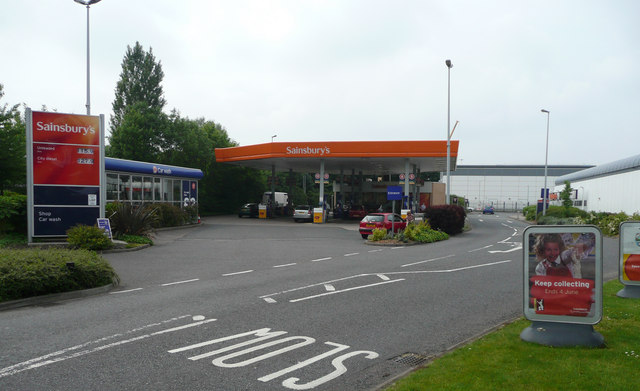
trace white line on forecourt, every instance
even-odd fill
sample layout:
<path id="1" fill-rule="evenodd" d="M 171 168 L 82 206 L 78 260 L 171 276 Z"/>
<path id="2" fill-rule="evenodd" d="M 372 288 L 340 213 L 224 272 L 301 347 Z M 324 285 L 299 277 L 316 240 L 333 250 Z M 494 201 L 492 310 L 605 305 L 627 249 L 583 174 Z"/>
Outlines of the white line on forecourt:
<path id="1" fill-rule="evenodd" d="M 406 267 L 424 263 L 432 262 L 434 261 L 448 258 L 456 256 L 454 255 L 456 254 L 452 254 L 445 256 L 431 259 L 417 262 L 403 265 L 400 266 L 402 267 Z"/>
<path id="2" fill-rule="evenodd" d="M 255 270 L 247 270 L 243 271 L 237 272 L 232 273 L 222 274 L 222 276 L 232 276 L 237 275 L 250 273 L 254 271 Z"/>
<path id="3" fill-rule="evenodd" d="M 161 284 L 161 286 L 167 286 L 180 284 L 192 282 L 199 281 L 199 278 L 195 278 L 195 279 L 186 280 L 174 282 L 169 283 Z"/>
<path id="4" fill-rule="evenodd" d="M 91 345 L 100 343 L 110 339 L 113 339 L 149 328 L 158 326 L 192 316 L 186 315 L 160 322 L 143 326 L 126 332 L 121 334 L 117 334 L 68 348 L 29 360 L 0 369 L 0 378 L 13 375 L 31 369 L 37 368 L 58 362 L 82 356 L 114 347 L 144 339 L 154 336 L 181 330 L 215 321 L 218 319 L 213 319 L 203 320 L 204 316 L 193 316 L 194 323 L 162 330 L 115 342 L 99 346 L 89 349 L 72 352 Z M 69 354 L 66 353 L 73 352 Z"/>
<path id="5" fill-rule="evenodd" d="M 144 288 L 133 288 L 135 289 L 124 290 L 112 292 L 109 293 L 111 294 L 117 294 L 130 292 L 135 291 L 141 290 Z"/>
<path id="6" fill-rule="evenodd" d="M 330 260 L 333 258 L 331 257 L 326 257 L 324 258 L 323 258 L 311 260 L 311 262 L 318 262 L 323 261 Z"/>
<path id="7" fill-rule="evenodd" d="M 291 263 L 287 264 L 277 265 L 273 266 L 273 268 L 279 268 L 286 267 L 290 266 L 297 265 L 297 263 Z"/>

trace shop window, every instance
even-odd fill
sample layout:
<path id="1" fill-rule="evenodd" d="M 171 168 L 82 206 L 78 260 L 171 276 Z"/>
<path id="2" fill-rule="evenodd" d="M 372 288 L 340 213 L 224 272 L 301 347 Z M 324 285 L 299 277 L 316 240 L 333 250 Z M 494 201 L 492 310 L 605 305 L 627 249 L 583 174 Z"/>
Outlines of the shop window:
<path id="1" fill-rule="evenodd" d="M 107 201 L 118 201 L 118 174 L 107 173 L 107 177 L 106 188 L 106 195 Z"/>
<path id="2" fill-rule="evenodd" d="M 181 198 L 182 184 L 181 186 L 182 181 L 180 180 L 174 180 L 173 183 L 173 201 L 175 205 L 180 206 L 182 197 Z"/>
<path id="3" fill-rule="evenodd" d="M 172 200 L 172 189 L 171 184 L 172 186 L 172 181 L 169 179 L 163 178 L 163 189 L 162 187 L 163 194 L 162 201 L 167 202 L 171 202 Z"/>
<path id="4" fill-rule="evenodd" d="M 155 177 L 153 179 L 153 190 L 154 200 L 157 201 L 161 201 L 162 199 L 161 182 L 161 178 Z"/>
<path id="5" fill-rule="evenodd" d="M 129 175 L 119 175 L 119 200 L 122 201 L 130 201 L 131 199 L 131 179 Z"/>
<path id="6" fill-rule="evenodd" d="M 142 191 L 143 185 L 141 176 L 132 176 L 132 200 L 135 201 L 142 201 Z"/>
<path id="7" fill-rule="evenodd" d="M 153 199 L 152 178 L 150 177 L 144 177 L 143 184 L 143 197 L 144 201 L 152 201 Z"/>

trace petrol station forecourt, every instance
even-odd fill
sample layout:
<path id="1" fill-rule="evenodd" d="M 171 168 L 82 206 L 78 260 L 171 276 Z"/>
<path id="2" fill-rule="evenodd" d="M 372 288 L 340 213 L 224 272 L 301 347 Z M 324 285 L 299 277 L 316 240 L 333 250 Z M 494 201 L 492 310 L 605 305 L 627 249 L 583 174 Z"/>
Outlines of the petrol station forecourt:
<path id="1" fill-rule="evenodd" d="M 447 141 L 421 140 L 419 141 L 340 141 L 318 142 L 274 142 L 244 146 L 215 149 L 216 162 L 230 164 L 257 169 L 271 171 L 273 177 L 276 172 L 319 173 L 319 178 L 325 178 L 327 174 L 339 176 L 336 182 L 340 190 L 344 189 L 344 176 L 367 175 L 402 175 L 408 179 L 411 175 L 418 176 L 422 172 L 445 172 L 447 165 Z M 459 140 L 451 140 L 449 157 L 451 170 L 455 170 L 459 144 Z M 406 180 L 403 187 L 405 197 L 410 194 L 416 194 L 421 191 L 419 185 Z M 326 200 L 324 188 L 324 181 L 320 180 L 318 205 L 323 205 Z M 272 180 L 271 193 L 275 192 L 275 184 Z M 340 191 L 344 203 L 344 192 Z"/>

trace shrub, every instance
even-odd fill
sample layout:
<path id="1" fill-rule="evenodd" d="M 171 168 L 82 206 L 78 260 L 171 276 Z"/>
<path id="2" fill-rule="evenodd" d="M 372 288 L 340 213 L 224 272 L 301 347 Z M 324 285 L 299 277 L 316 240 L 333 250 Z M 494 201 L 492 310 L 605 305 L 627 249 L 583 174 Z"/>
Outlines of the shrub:
<path id="1" fill-rule="evenodd" d="M 66 231 L 68 236 L 67 240 L 70 245 L 75 248 L 98 251 L 108 249 L 114 246 L 109 237 L 106 235 L 104 230 L 96 226 L 77 225 Z"/>
<path id="2" fill-rule="evenodd" d="M 441 205 L 428 208 L 424 211 L 424 216 L 427 220 L 431 228 L 442 231 L 450 235 L 461 233 L 464 227 L 466 215 L 465 209 L 457 205 Z"/>
<path id="3" fill-rule="evenodd" d="M 546 211 L 546 216 L 561 218 L 580 217 L 584 217 L 588 215 L 588 213 L 582 210 L 575 207 L 571 207 L 557 206 L 550 206 Z"/>
<path id="4" fill-rule="evenodd" d="M 530 205 L 525 207 L 524 207 L 522 211 L 524 215 L 526 220 L 531 221 L 535 220 L 536 218 L 536 213 L 537 209 L 536 205 Z"/>
<path id="5" fill-rule="evenodd" d="M 51 249 L 47 250 L 37 249 L 0 249 L 0 301 L 13 300 L 34 296 L 103 286 L 111 283 L 115 285 L 119 284 L 119 278 L 107 261 L 94 252 L 85 250 Z"/>
<path id="6" fill-rule="evenodd" d="M 403 237 L 408 240 L 415 241 L 423 243 L 430 243 L 443 240 L 447 240 L 450 236 L 446 233 L 438 230 L 433 230 L 427 222 L 425 221 L 418 224 L 414 223 L 409 223 L 403 233 Z"/>
<path id="7" fill-rule="evenodd" d="M 543 216 L 540 214 L 537 220 L 537 225 L 571 225 L 576 224 L 576 218 L 572 217 L 558 217 L 552 216 L 546 215 L 548 216 Z"/>
<path id="8" fill-rule="evenodd" d="M 146 206 L 142 205 L 133 205 L 126 203 L 115 203 L 108 208 L 113 211 L 111 215 L 107 214 L 110 219 L 113 232 L 115 236 L 128 235 L 135 235 L 144 236 L 149 234 L 158 220 L 157 208 L 154 206 L 159 204 Z"/>
<path id="9" fill-rule="evenodd" d="M 372 230 L 372 235 L 370 235 L 370 240 L 373 241 L 379 241 L 384 239 L 387 238 L 387 230 L 383 228 L 377 228 Z"/>
<path id="10" fill-rule="evenodd" d="M 20 234 L 14 232 L 0 235 L 0 248 L 23 247 L 27 245 L 28 240 L 26 234 Z"/>
<path id="11" fill-rule="evenodd" d="M 122 235 L 117 237 L 117 239 L 122 240 L 128 243 L 142 244 L 146 244 L 153 245 L 153 241 L 149 238 L 145 236 L 131 235 Z"/>
<path id="12" fill-rule="evenodd" d="M 163 203 L 158 203 L 151 206 L 157 209 L 158 213 L 158 218 L 153 226 L 156 228 L 162 227 L 166 227 L 179 226 L 184 224 L 188 219 L 187 215 L 181 208 L 171 204 Z"/>
<path id="13" fill-rule="evenodd" d="M 7 191 L 2 195 L 0 195 L 0 233 L 9 232 L 15 232 L 23 234 L 27 234 L 27 196 L 25 195 Z"/>

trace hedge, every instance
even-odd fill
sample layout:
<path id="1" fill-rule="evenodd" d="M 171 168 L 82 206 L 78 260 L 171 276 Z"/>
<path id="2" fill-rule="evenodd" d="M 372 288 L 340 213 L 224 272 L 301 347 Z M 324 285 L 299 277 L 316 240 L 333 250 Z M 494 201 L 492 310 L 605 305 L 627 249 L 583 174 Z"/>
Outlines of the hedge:
<path id="1" fill-rule="evenodd" d="M 14 300 L 34 296 L 98 287 L 110 284 L 118 285 L 120 279 L 107 261 L 93 251 L 83 250 L 53 249 L 0 249 L 0 301 Z"/>

